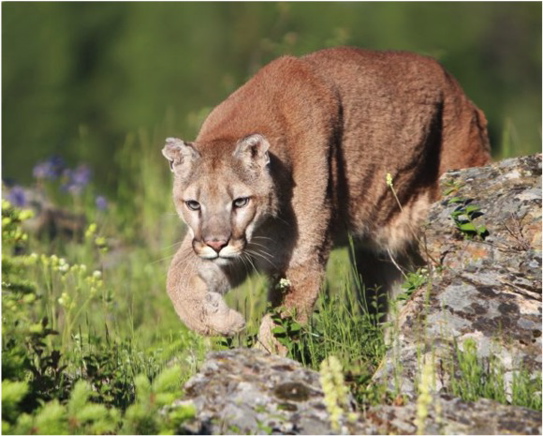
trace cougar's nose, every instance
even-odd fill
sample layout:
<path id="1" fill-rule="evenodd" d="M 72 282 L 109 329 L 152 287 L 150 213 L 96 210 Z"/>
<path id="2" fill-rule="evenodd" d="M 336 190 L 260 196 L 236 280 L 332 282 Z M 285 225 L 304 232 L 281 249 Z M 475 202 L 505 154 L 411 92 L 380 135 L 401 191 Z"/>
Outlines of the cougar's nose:
<path id="1" fill-rule="evenodd" d="M 218 253 L 228 244 L 228 239 L 210 238 L 208 239 L 204 239 L 204 242 L 214 250 Z"/>

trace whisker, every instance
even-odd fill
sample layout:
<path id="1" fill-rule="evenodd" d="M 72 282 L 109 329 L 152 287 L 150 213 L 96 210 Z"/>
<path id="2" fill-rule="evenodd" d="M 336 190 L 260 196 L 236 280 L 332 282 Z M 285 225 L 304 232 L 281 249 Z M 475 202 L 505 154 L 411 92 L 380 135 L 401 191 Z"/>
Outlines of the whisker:
<path id="1" fill-rule="evenodd" d="M 160 251 L 163 251 L 168 250 L 174 248 L 179 248 L 183 242 L 182 240 L 177 242 L 176 242 L 170 245 L 164 246 L 159 248 Z"/>
<path id="2" fill-rule="evenodd" d="M 243 252 L 240 257 L 244 263 L 244 264 L 246 267 L 246 272 L 248 273 L 252 272 L 251 271 L 247 269 L 247 262 L 254 272 L 258 272 L 258 270 L 255 265 L 252 258 L 251 257 L 248 252 Z"/>
<path id="3" fill-rule="evenodd" d="M 261 255 L 266 256 L 271 259 L 275 258 L 274 257 L 273 255 L 266 250 L 267 247 L 263 245 L 254 243 L 256 244 L 251 244 L 261 248 L 261 250 L 253 250 L 256 252 Z M 250 245 L 248 249 L 249 250 L 251 250 Z"/>
<path id="4" fill-rule="evenodd" d="M 265 254 L 254 250 L 246 249 L 245 251 L 252 256 L 258 257 L 266 261 L 272 266 L 276 269 L 276 266 L 274 262 L 272 262 L 273 256 L 267 253 Z"/>
<path id="5" fill-rule="evenodd" d="M 168 256 L 157 259 L 150 262 L 150 265 L 155 265 L 159 263 L 161 263 L 167 260 L 171 260 L 170 261 L 173 259 L 174 255 L 170 255 L 172 256 Z"/>
<path id="6" fill-rule="evenodd" d="M 250 254 L 265 260 L 271 264 L 271 265 L 275 266 L 273 262 L 274 258 L 273 256 L 267 253 L 259 252 L 260 251 L 248 250 L 249 254 Z"/>
<path id="7" fill-rule="evenodd" d="M 260 235 L 256 235 L 252 237 L 252 240 L 258 239 L 274 241 L 274 239 L 273 238 Z"/>

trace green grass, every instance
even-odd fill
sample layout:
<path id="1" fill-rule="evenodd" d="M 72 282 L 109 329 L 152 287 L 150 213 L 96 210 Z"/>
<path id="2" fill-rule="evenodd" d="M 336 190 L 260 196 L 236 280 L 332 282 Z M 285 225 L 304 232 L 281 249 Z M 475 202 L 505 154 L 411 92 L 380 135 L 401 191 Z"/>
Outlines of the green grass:
<path id="1" fill-rule="evenodd" d="M 160 153 L 163 134 L 159 130 L 151 135 L 142 132 L 129 138 L 114 157 L 122 166 L 115 202 L 104 212 L 94 206 L 96 188 L 91 184 L 75 196 L 59 190 L 59 181 L 37 180 L 38 184 L 55 204 L 86 217 L 86 224 L 73 236 L 51 238 L 22 229 L 22 224 L 29 221 L 28 213 L 3 202 L 2 211 L 2 326 L 3 433 L 135 433 L 175 431 L 192 412 L 181 408 L 160 416 L 155 412 L 174 397 L 182 397 L 180 386 L 198 370 L 208 351 L 253 344 L 260 320 L 266 309 L 266 278 L 254 275 L 227 296 L 228 303 L 247 316 L 247 329 L 230 340 L 203 338 L 187 330 L 177 317 L 165 290 L 166 271 L 184 230 L 171 202 L 171 175 Z M 316 370 L 329 355 L 337 357 L 344 371 L 346 383 L 361 405 L 388 402 L 391 396 L 382 386 L 373 386 L 369 380 L 386 352 L 382 329 L 375 317 L 360 309 L 357 293 L 364 289 L 358 274 L 350 268 L 348 248 L 333 251 L 327 270 L 327 280 L 319 297 L 314 315 L 306 326 L 287 319 L 282 322 L 282 337 L 291 357 Z M 450 369 L 470 375 L 465 383 L 456 385 L 454 393 L 468 399 L 484 396 L 503 400 L 503 393 L 497 388 L 476 386 L 482 379 L 473 360 L 459 359 L 460 367 Z M 529 374 L 522 372 L 513 381 L 513 402 L 537 409 L 541 408 Z M 426 275 L 412 274 L 404 288 L 406 298 L 427 280 Z M 92 410 L 97 418 L 89 419 Z"/>
<path id="2" fill-rule="evenodd" d="M 456 345 L 456 356 L 449 371 L 456 376 L 451 378 L 451 393 L 467 401 L 474 401 L 480 398 L 488 398 L 504 404 L 509 404 L 527 407 L 536 410 L 541 410 L 542 406 L 541 389 L 541 374 L 532 374 L 523 367 L 513 372 L 511 383 L 506 382 L 505 371 L 496 357 L 492 356 L 485 358 L 477 357 L 477 343 L 473 340 L 469 339 L 463 342 L 462 350 Z"/>

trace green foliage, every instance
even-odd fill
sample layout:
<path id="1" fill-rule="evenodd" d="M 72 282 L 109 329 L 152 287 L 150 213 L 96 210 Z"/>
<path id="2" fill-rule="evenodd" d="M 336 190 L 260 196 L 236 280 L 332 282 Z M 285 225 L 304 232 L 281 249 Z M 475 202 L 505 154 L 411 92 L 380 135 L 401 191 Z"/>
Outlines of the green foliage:
<path id="1" fill-rule="evenodd" d="M 467 401 L 474 401 L 480 398 L 488 398 L 504 404 L 509 404 L 531 408 L 540 411 L 542 406 L 541 395 L 541 373 L 532 374 L 524 368 L 520 367 L 513 374 L 512 382 L 508 388 L 505 379 L 505 372 L 495 357 L 482 358 L 478 357 L 476 341 L 468 339 L 463 342 L 462 349 L 456 344 L 455 360 L 450 370 L 451 376 L 451 393 Z"/>
<path id="2" fill-rule="evenodd" d="M 345 371 L 346 382 L 355 398 L 362 404 L 367 404 L 368 398 L 383 400 L 384 396 L 379 386 L 371 386 L 371 377 L 385 354 L 383 327 L 378 321 L 381 315 L 378 311 L 368 310 L 358 297 L 364 293 L 364 288 L 348 259 L 346 250 L 333 252 L 328 272 L 329 286 L 319 294 L 315 310 L 307 324 L 299 324 L 290 317 L 275 317 L 278 325 L 275 330 L 275 338 L 288 349 L 288 356 L 315 370 L 319 370 L 322 362 L 330 356 L 336 356 Z"/>
<path id="3" fill-rule="evenodd" d="M 451 212 L 451 217 L 458 231 L 468 239 L 478 239 L 483 240 L 490 234 L 485 225 L 475 223 L 474 220 L 484 215 L 479 206 L 473 203 L 473 200 L 455 196 L 447 199 L 447 204 L 452 205 L 457 205 L 455 209 Z"/>
<path id="4" fill-rule="evenodd" d="M 183 348 L 192 356 L 199 348 L 191 346 L 191 335 L 179 341 L 168 335 L 168 347 L 161 348 L 159 343 L 142 351 L 136 347 L 134 333 L 120 330 L 118 325 L 109 321 L 110 317 L 119 315 L 114 303 L 118 297 L 104 280 L 101 263 L 107 246 L 96 225 L 89 226 L 82 240 L 65 241 L 59 248 L 80 259 L 81 263 L 72 263 L 56 255 L 29 253 L 30 248 L 42 249 L 41 243 L 23 230 L 23 225 L 34 215 L 28 210 L 20 210 L 4 199 L 2 206 L 3 237 L 2 252 L 2 306 L 2 336 L 3 432 L 7 434 L 106 434 L 122 432 L 132 434 L 136 429 L 152 432 L 176 433 L 183 422 L 195 412 L 189 407 L 173 407 L 163 412 L 163 408 L 182 396 L 180 387 L 189 374 L 177 365 L 162 369 L 172 355 L 183 356 Z M 99 334 L 100 326 L 105 326 L 105 337 Z"/>
<path id="5" fill-rule="evenodd" d="M 29 389 L 28 383 L 23 381 L 14 382 L 9 380 L 2 380 L 2 404 L 3 426 L 3 430 L 2 432 L 4 435 L 9 427 L 9 422 L 15 422 L 18 414 L 18 405 L 26 395 Z"/>
<path id="6" fill-rule="evenodd" d="M 295 313 L 291 316 L 282 315 L 283 309 L 277 309 L 272 312 L 271 317 L 276 326 L 272 329 L 272 333 L 275 339 L 282 345 L 286 347 L 290 355 L 295 355 L 295 348 L 299 342 L 302 331 L 302 325 L 295 320 Z"/>
<path id="7" fill-rule="evenodd" d="M 397 301 L 404 301 L 409 299 L 413 292 L 426 284 L 429 280 L 429 271 L 425 268 L 420 268 L 413 272 L 408 272 L 405 277 L 405 281 L 401 285 L 403 292 L 396 297 Z"/>
<path id="8" fill-rule="evenodd" d="M 195 409 L 191 406 L 172 406 L 173 402 L 181 396 L 180 388 L 181 372 L 180 367 L 175 367 L 166 368 L 151 384 L 147 377 L 140 375 L 134 381 L 136 389 L 136 402 L 127 409 L 125 416 L 126 420 L 122 430 L 122 434 L 159 434 L 176 434 L 180 425 L 187 419 L 194 417 Z"/>
<path id="9" fill-rule="evenodd" d="M 135 378 L 136 394 L 135 402 L 124 412 L 116 408 L 94 402 L 96 394 L 88 382 L 81 380 L 74 385 L 68 401 L 64 403 L 54 400 L 44 403 L 29 414 L 25 413 L 17 415 L 17 409 L 28 389 L 27 383 L 2 381 L 3 434 L 10 434 L 160 434 L 175 434 L 179 432 L 183 422 L 194 416 L 195 410 L 191 405 L 172 406 L 173 401 L 181 396 L 180 387 L 181 370 L 178 365 L 163 370 L 152 384 L 145 375 L 140 375 Z"/>
<path id="10" fill-rule="evenodd" d="M 534 374 L 525 369 L 521 369 L 513 374 L 511 400 L 511 404 L 517 405 L 540 411 L 542 410 L 542 376 L 540 372 Z"/>

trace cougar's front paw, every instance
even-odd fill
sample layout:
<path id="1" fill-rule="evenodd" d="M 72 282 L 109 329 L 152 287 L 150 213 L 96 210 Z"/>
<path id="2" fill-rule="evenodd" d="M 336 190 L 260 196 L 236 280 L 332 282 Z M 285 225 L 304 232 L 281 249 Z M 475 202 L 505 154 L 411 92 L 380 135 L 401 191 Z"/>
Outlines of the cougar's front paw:
<path id="1" fill-rule="evenodd" d="M 234 310 L 229 309 L 228 313 L 224 316 L 219 317 L 213 320 L 211 324 L 212 328 L 219 334 L 225 336 L 232 336 L 240 331 L 245 328 L 245 320 L 242 314 Z"/>
<path id="2" fill-rule="evenodd" d="M 205 320 L 210 329 L 210 334 L 219 334 L 225 336 L 231 336 L 243 329 L 245 326 L 245 318 L 238 312 L 229 308 L 220 294 L 211 291 L 206 297 L 204 306 Z"/>

